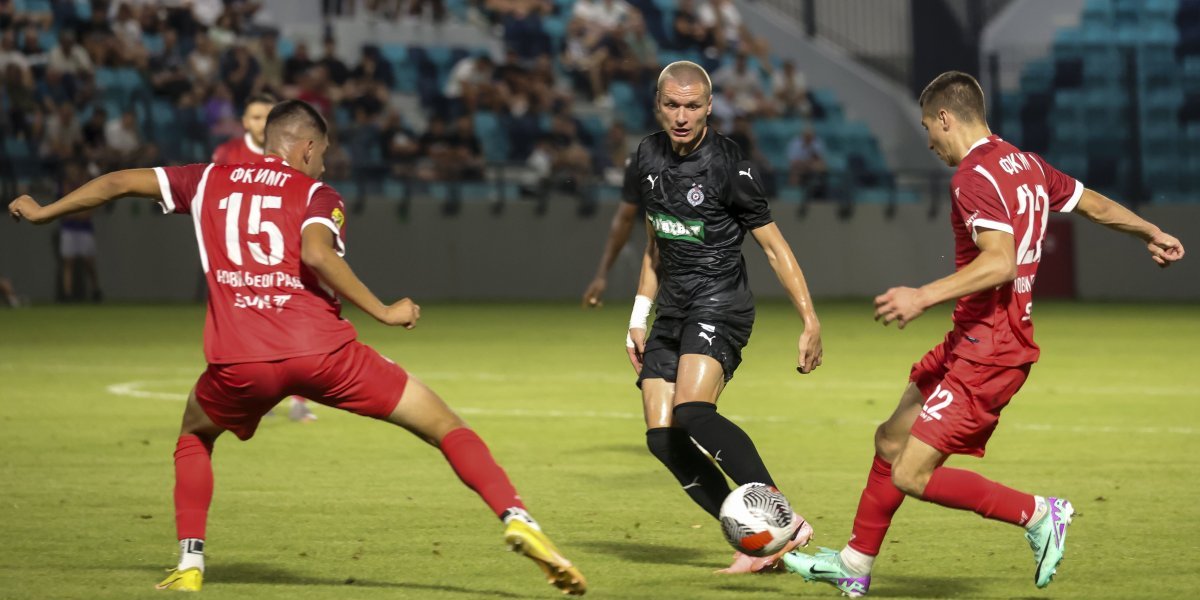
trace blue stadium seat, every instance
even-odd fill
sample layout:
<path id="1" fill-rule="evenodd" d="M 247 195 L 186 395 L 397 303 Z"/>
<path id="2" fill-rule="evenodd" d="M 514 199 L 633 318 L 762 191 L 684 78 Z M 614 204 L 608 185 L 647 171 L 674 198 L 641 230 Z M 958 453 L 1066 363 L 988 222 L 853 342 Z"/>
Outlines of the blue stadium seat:
<path id="1" fill-rule="evenodd" d="M 509 137 L 496 114 L 488 111 L 479 111 L 473 115 L 473 122 L 477 139 L 479 139 L 485 159 L 489 162 L 507 162 L 509 154 Z"/>

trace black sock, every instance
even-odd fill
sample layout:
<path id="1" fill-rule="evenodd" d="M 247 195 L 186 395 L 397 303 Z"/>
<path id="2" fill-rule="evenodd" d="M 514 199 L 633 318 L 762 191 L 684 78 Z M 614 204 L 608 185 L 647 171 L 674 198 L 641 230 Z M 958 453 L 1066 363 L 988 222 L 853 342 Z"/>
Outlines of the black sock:
<path id="1" fill-rule="evenodd" d="M 775 486 L 751 439 L 741 428 L 718 413 L 714 404 L 705 402 L 687 402 L 675 406 L 673 412 L 675 425 L 685 428 L 689 435 L 714 457 L 719 467 L 738 485 L 754 482 Z"/>
<path id="2" fill-rule="evenodd" d="M 684 429 L 672 428 L 650 428 L 646 433 L 647 445 L 651 453 L 663 463 L 674 475 L 694 502 L 715 518 L 718 517 L 721 504 L 730 491 L 727 481 L 719 469 L 698 449 Z"/>

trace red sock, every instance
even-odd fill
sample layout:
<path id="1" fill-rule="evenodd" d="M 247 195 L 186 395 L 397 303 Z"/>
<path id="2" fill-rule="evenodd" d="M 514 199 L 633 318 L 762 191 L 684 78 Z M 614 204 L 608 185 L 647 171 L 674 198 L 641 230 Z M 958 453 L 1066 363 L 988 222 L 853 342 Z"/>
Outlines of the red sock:
<path id="1" fill-rule="evenodd" d="M 208 512 L 213 492 L 213 476 L 211 460 L 212 447 L 193 434 L 179 436 L 174 456 L 175 468 L 175 477 L 174 500 L 175 504 L 177 533 L 179 539 L 192 538 L 204 539 Z"/>
<path id="2" fill-rule="evenodd" d="M 934 470 L 922 496 L 924 500 L 955 509 L 971 510 L 984 517 L 1009 523 L 1024 526 L 1035 511 L 1036 503 L 1033 496 L 1013 489 L 989 480 L 978 474 L 967 470 L 940 467 Z"/>
<path id="3" fill-rule="evenodd" d="M 891 482 L 891 464 L 880 457 L 876 456 L 860 499 L 853 526 L 853 534 L 848 544 L 854 550 L 872 556 L 877 556 L 894 514 L 906 496 Z"/>
<path id="4" fill-rule="evenodd" d="M 480 495 L 497 516 L 502 516 L 506 509 L 515 507 L 525 509 L 522 501 L 504 471 L 494 460 L 486 444 L 473 430 L 463 427 L 450 432 L 441 440 L 440 447 L 446 459 L 464 484 Z"/>

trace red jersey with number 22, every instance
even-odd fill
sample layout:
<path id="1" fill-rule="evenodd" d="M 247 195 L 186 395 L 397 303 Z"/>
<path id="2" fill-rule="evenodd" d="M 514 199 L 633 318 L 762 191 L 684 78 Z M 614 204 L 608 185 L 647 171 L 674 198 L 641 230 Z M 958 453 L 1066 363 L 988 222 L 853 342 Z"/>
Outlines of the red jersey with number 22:
<path id="1" fill-rule="evenodd" d="M 1013 234 L 1018 275 L 1014 281 L 960 298 L 953 313 L 954 331 L 952 353 L 980 364 L 1014 366 L 1036 362 L 1040 351 L 1033 339 L 1032 294 L 1050 211 L 1069 212 L 1074 209 L 1084 189 L 1081 183 L 1051 166 L 1036 154 L 1022 151 L 995 135 L 977 141 L 960 164 L 951 182 L 952 205 L 951 220 L 954 229 L 956 271 L 971 262 L 981 253 L 975 242 L 980 230 L 998 230 Z"/>
<path id="2" fill-rule="evenodd" d="M 267 157 L 263 163 L 236 165 L 202 164 L 156 168 L 164 211 L 192 216 L 201 259 L 208 286 L 208 305 L 204 338 L 205 359 L 212 364 L 263 362 L 332 352 L 357 337 L 353 325 L 340 317 L 340 302 L 300 260 L 302 228 L 311 225 L 328 227 L 334 234 L 335 251 L 344 255 L 344 205 L 341 196 L 330 187 L 301 173 L 276 157 Z"/>

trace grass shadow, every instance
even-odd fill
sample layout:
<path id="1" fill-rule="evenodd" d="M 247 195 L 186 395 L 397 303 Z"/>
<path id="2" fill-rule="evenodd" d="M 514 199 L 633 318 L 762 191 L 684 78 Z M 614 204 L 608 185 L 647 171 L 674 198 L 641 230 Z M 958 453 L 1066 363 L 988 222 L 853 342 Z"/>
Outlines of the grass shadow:
<path id="1" fill-rule="evenodd" d="M 721 568 L 704 559 L 709 553 L 695 548 L 649 544 L 633 541 L 617 541 L 605 540 L 576 542 L 573 545 L 616 557 L 629 562 L 649 564 L 667 564 L 686 565 L 714 568 Z"/>
<path id="2" fill-rule="evenodd" d="M 333 577 L 319 577 L 308 575 L 272 564 L 251 562 L 223 564 L 206 572 L 204 586 L 228 584 L 285 585 L 306 586 L 316 586 L 402 589 L 433 592 L 441 592 L 463 595 L 502 598 L 528 598 L 532 597 L 499 590 L 473 589 L 459 586 L 409 582 L 379 581 L 354 577 L 339 578 Z M 162 568 L 138 565 L 137 570 L 153 571 L 166 575 Z"/>
<path id="3" fill-rule="evenodd" d="M 876 586 L 871 589 L 872 593 L 894 597 L 901 596 L 905 597 L 924 598 L 966 597 L 979 598 L 979 581 L 968 577 L 933 577 L 902 575 L 888 575 Z"/>

